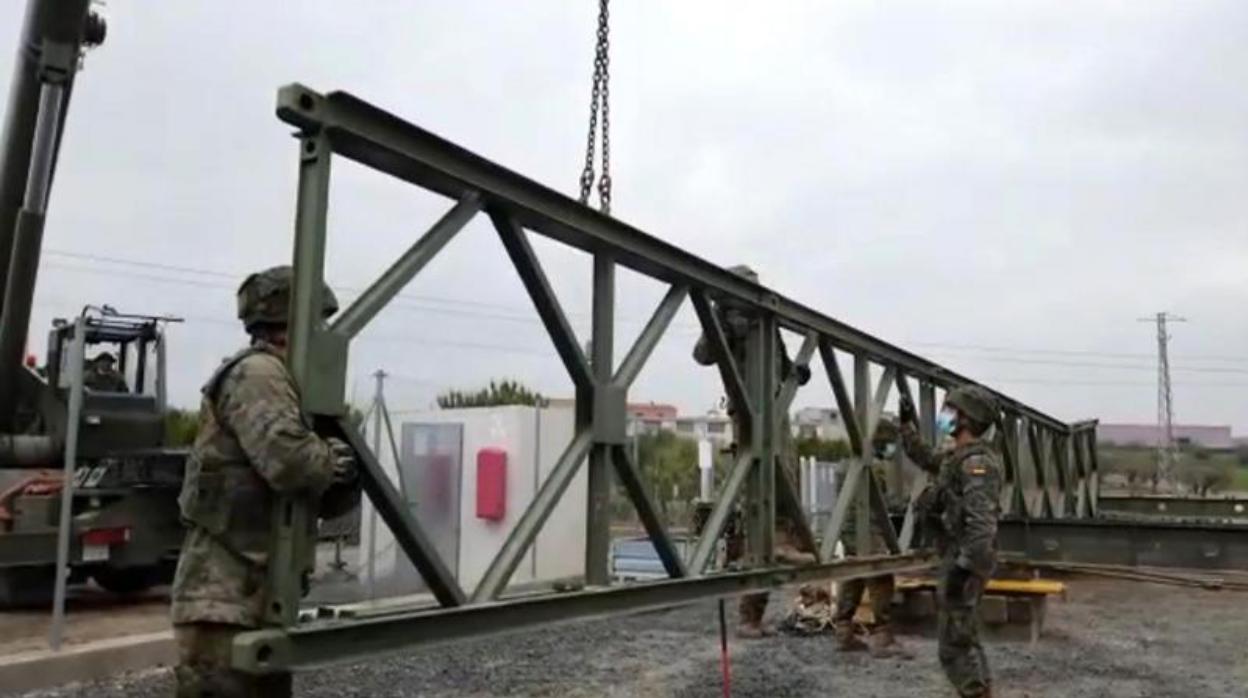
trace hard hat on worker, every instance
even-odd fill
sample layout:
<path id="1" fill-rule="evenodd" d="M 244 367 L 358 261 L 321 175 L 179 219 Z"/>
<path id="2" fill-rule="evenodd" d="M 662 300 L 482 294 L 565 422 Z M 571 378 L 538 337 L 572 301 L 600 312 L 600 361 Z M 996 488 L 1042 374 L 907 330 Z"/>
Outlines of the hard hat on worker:
<path id="1" fill-rule="evenodd" d="M 293 269 L 288 265 L 274 267 L 249 275 L 242 283 L 237 292 L 238 317 L 249 332 L 260 326 L 286 326 L 289 321 L 291 291 L 293 283 Z M 328 286 L 322 288 L 322 317 L 329 317 L 339 309 L 336 297 Z"/>

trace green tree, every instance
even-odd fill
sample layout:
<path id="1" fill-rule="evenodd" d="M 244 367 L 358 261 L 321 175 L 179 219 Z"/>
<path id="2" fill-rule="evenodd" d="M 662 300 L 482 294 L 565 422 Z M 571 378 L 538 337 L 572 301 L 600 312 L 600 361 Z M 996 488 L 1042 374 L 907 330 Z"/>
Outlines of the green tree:
<path id="1" fill-rule="evenodd" d="M 185 447 L 192 444 L 197 434 L 199 416 L 198 411 L 170 408 L 165 415 L 164 424 L 165 444 L 171 447 Z"/>
<path id="2" fill-rule="evenodd" d="M 1189 463 L 1179 469 L 1178 477 L 1182 483 L 1198 496 L 1207 496 L 1215 492 L 1226 489 L 1231 483 L 1233 479 L 1233 465 L 1229 463 L 1221 463 L 1212 461 L 1207 458 Z"/>
<path id="3" fill-rule="evenodd" d="M 814 457 L 817 461 L 826 462 L 836 462 L 852 457 L 852 451 L 848 443 L 844 440 L 839 439 L 831 440 L 821 439 L 814 435 L 796 438 L 794 443 L 795 451 L 799 457 Z"/>
<path id="4" fill-rule="evenodd" d="M 664 515 L 668 514 L 670 502 L 687 502 L 696 497 L 699 487 L 699 472 L 697 464 L 697 443 L 692 439 L 684 438 L 669 430 L 662 430 L 655 433 L 638 435 L 636 447 L 637 465 L 644 483 Z"/>
<path id="5" fill-rule="evenodd" d="M 455 389 L 449 390 L 437 397 L 437 403 L 441 409 L 470 408 L 509 405 L 525 405 L 543 407 L 547 405 L 549 401 L 539 393 L 531 390 L 515 380 L 503 379 L 501 380 L 491 380 L 487 387 L 474 391 L 466 391 Z"/>

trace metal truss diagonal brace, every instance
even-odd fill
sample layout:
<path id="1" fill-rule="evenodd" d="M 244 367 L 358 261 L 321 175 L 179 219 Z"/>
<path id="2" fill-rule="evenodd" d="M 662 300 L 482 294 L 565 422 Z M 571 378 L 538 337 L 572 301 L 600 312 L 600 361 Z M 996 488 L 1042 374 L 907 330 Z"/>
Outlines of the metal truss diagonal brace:
<path id="1" fill-rule="evenodd" d="M 796 375 L 789 375 L 785 380 L 781 387 L 776 403 L 777 412 L 783 414 L 787 413 L 800 387 Z M 799 350 L 792 361 L 794 368 L 801 367 L 807 367 L 818 345 L 818 333 L 808 332 Z"/>
<path id="2" fill-rule="evenodd" d="M 812 551 L 816 556 L 817 563 L 824 559 L 820 554 L 816 539 L 801 503 L 800 493 L 784 467 L 776 467 L 776 503 L 777 509 L 783 511 L 796 528 L 795 532 L 803 548 Z"/>
<path id="3" fill-rule="evenodd" d="M 354 426 L 347 419 L 338 419 L 338 429 L 357 454 L 363 488 L 380 517 L 393 533 L 398 544 L 415 566 L 439 603 L 445 607 L 464 605 L 467 599 L 451 572 L 441 559 L 432 541 L 426 534 L 397 491 L 374 454 Z"/>
<path id="4" fill-rule="evenodd" d="M 741 370 L 728 346 L 725 334 L 717 313 L 713 309 L 704 292 L 700 290 L 691 290 L 690 297 L 701 325 L 703 334 L 706 339 L 720 373 L 729 400 L 734 410 L 739 410 L 750 416 L 751 420 L 756 411 L 749 397 Z"/>
<path id="5" fill-rule="evenodd" d="M 659 341 L 670 325 L 688 294 L 688 288 L 682 285 L 673 285 L 664 297 L 640 333 L 633 346 L 623 360 L 612 379 L 614 385 L 627 388 L 635 381 Z"/>
<path id="6" fill-rule="evenodd" d="M 331 330 L 349 336 L 354 336 L 412 280 L 481 209 L 481 197 L 475 192 L 468 192 L 361 295 L 332 323 Z"/>
<path id="7" fill-rule="evenodd" d="M 639 472 L 629 458 L 623 447 L 615 446 L 611 449 L 616 472 L 636 510 L 665 569 L 670 577 L 679 578 L 687 575 L 684 563 L 666 530 L 653 503 L 646 491 Z"/>
<path id="8" fill-rule="evenodd" d="M 530 546 L 548 517 L 552 512 L 588 454 L 592 443 L 592 432 L 584 430 L 575 435 L 512 530 L 504 544 L 487 569 L 472 596 L 474 602 L 495 600 L 504 590 L 521 558 Z"/>
<path id="9" fill-rule="evenodd" d="M 754 455 L 748 452 L 739 454 L 709 515 L 688 566 L 688 571 L 691 576 L 703 575 L 715 552 L 718 539 L 722 535 L 738 495 L 754 463 Z"/>
<path id="10" fill-rule="evenodd" d="M 507 214 L 490 208 L 489 215 L 511 260 L 522 280 L 548 333 L 574 384 L 580 389 L 591 389 L 594 383 L 589 364 L 525 233 Z"/>

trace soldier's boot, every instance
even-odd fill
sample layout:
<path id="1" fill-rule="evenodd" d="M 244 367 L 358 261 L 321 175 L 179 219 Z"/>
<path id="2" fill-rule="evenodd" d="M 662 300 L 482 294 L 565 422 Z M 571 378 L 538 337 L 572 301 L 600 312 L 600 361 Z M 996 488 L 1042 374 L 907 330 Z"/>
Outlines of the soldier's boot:
<path id="1" fill-rule="evenodd" d="M 767 602 L 767 593 L 760 594 L 748 594 L 741 597 L 739 604 L 739 622 L 737 630 L 737 637 L 741 639 L 759 639 L 774 635 L 776 630 L 764 624 L 764 619 Z"/>
<path id="2" fill-rule="evenodd" d="M 847 622 L 840 622 L 834 627 L 837 651 L 841 652 L 849 652 L 864 651 L 868 649 L 868 645 L 858 637 L 854 624 L 852 620 Z"/>
<path id="3" fill-rule="evenodd" d="M 893 658 L 906 660 L 913 659 L 914 655 L 896 640 L 890 627 L 885 626 L 873 629 L 870 634 L 868 641 L 868 647 L 870 654 L 873 658 Z"/>
<path id="4" fill-rule="evenodd" d="M 775 560 L 781 564 L 797 566 L 813 564 L 816 560 L 815 555 L 812 553 L 802 551 L 788 542 L 777 545 L 774 550 Z"/>

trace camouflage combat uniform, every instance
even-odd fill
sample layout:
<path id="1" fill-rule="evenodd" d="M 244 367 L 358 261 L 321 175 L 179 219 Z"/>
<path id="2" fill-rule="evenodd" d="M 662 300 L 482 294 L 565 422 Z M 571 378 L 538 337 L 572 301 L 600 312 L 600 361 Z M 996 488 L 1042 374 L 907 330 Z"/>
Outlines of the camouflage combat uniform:
<path id="1" fill-rule="evenodd" d="M 891 628 L 891 605 L 895 588 L 894 576 L 890 574 L 864 579 L 852 579 L 840 583 L 836 603 L 834 621 L 843 644 L 852 636 L 853 618 L 865 592 L 869 592 L 873 619 L 871 631 L 886 631 Z M 841 540 L 846 556 L 857 556 L 860 552 L 857 548 L 857 496 L 850 500 L 845 522 L 842 528 Z M 872 520 L 870 527 L 871 550 L 866 554 L 883 554 L 888 551 L 885 539 L 877 524 Z M 883 488 L 885 463 L 876 460 L 871 467 L 876 480 Z"/>
<path id="2" fill-rule="evenodd" d="M 920 498 L 918 512 L 932 536 L 941 558 L 938 586 L 938 624 L 939 658 L 946 674 L 961 696 L 974 697 L 990 695 L 991 677 L 985 653 L 979 638 L 977 610 L 986 582 L 991 577 L 996 561 L 996 540 L 1002 472 L 999 455 L 987 440 L 978 438 L 960 447 L 938 452 L 928 447 L 913 423 L 904 423 L 901 428 L 903 444 L 912 461 L 936 478 Z"/>
<path id="3" fill-rule="evenodd" d="M 742 309 L 717 304 L 715 310 L 723 329 L 728 347 L 739 367 L 746 366 L 748 341 L 752 321 Z M 792 483 L 797 483 L 793 441 L 788 414 L 782 415 L 776 446 L 779 464 Z M 760 626 L 769 600 L 766 592 L 742 595 L 739 602 L 739 615 L 743 625 Z M 777 547 L 794 549 L 802 553 L 815 552 L 802 543 L 796 532 L 796 524 L 788 517 L 778 512 L 776 518 Z M 731 564 L 739 562 L 745 555 L 744 530 L 727 532 L 726 561 Z M 795 367 L 788 355 L 780 335 L 777 330 L 777 385 L 795 372 Z M 697 363 L 708 366 L 716 364 L 708 339 L 702 335 L 694 346 L 693 357 Z M 747 412 L 729 404 L 729 412 L 734 421 L 734 437 L 738 439 L 748 431 Z"/>
<path id="4" fill-rule="evenodd" d="M 91 390 L 107 392 L 129 392 L 129 388 L 124 378 L 111 363 L 102 361 L 98 359 L 91 362 L 84 374 L 84 385 Z"/>
<path id="5" fill-rule="evenodd" d="M 192 449 L 179 502 L 188 528 L 172 589 L 172 618 L 182 664 L 176 670 L 180 696 L 282 696 L 290 693 L 290 674 L 251 678 L 229 668 L 230 643 L 236 633 L 262 625 L 267 558 L 274 498 L 276 494 L 301 494 L 318 499 L 331 487 L 336 459 L 328 443 L 314 433 L 300 409 L 296 387 L 278 351 L 259 341 L 221 365 L 204 387 L 198 434 Z M 315 535 L 315 517 L 311 518 L 309 535 Z"/>

